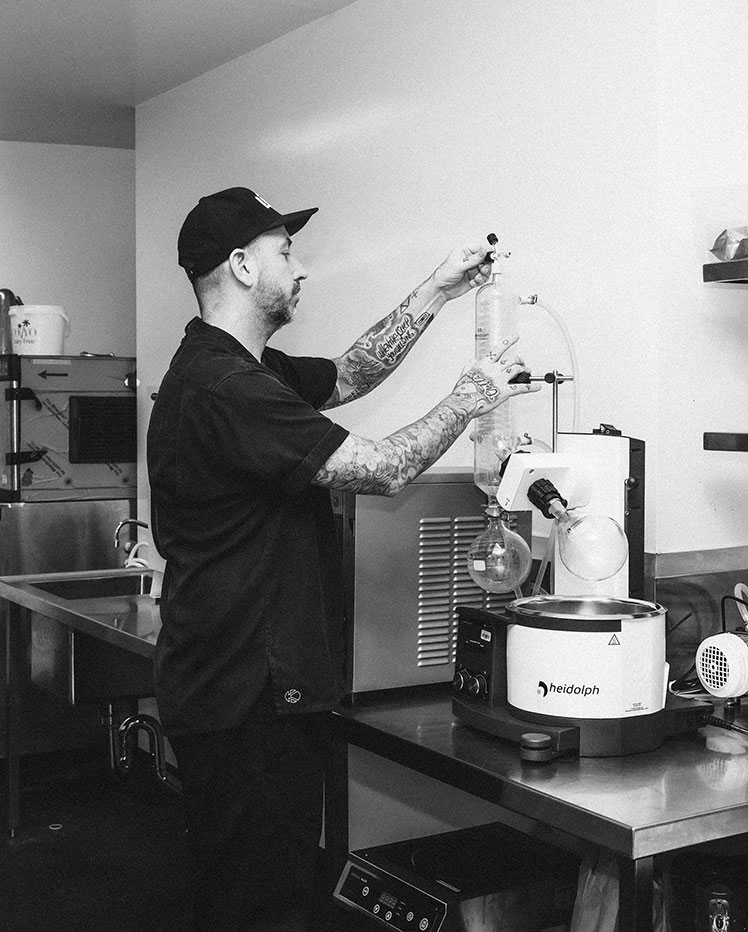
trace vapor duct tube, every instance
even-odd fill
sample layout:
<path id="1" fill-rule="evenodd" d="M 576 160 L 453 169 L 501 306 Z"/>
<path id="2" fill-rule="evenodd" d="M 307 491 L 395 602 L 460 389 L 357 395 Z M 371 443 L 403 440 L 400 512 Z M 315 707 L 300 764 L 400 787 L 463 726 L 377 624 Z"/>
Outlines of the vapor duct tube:
<path id="1" fill-rule="evenodd" d="M 570 359 L 572 370 L 573 398 L 573 415 L 572 432 L 578 432 L 579 428 L 580 404 L 581 392 L 579 378 L 579 367 L 575 347 L 569 330 L 560 314 L 546 302 L 536 297 L 536 305 L 547 313 L 556 323 L 563 337 Z"/>

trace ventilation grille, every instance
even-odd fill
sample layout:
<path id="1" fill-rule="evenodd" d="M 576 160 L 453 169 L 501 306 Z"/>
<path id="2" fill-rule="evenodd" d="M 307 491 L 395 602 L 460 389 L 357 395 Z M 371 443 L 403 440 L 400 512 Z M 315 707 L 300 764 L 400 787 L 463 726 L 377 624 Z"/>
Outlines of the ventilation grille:
<path id="1" fill-rule="evenodd" d="M 730 668 L 727 658 L 721 649 L 715 645 L 707 645 L 701 654 L 699 671 L 698 671 L 704 685 L 709 689 L 720 690 L 727 685 L 730 674 Z"/>
<path id="2" fill-rule="evenodd" d="M 455 659 L 457 636 L 456 606 L 463 605 L 489 610 L 495 610 L 513 600 L 514 593 L 498 594 L 485 592 L 470 577 L 467 568 L 467 553 L 471 543 L 486 528 L 486 520 L 482 516 L 438 517 L 422 518 L 419 527 L 419 552 L 417 666 L 422 667 L 453 663 Z"/>

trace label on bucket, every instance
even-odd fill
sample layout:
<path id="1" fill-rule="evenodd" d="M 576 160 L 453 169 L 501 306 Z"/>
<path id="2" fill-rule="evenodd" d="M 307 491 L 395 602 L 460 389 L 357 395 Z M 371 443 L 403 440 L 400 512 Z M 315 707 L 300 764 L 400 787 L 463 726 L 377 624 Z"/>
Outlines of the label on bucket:
<path id="1" fill-rule="evenodd" d="M 63 355 L 64 341 L 67 318 L 62 308 L 53 306 L 27 306 L 21 305 L 9 308 L 11 336 L 13 352 L 20 355 Z"/>

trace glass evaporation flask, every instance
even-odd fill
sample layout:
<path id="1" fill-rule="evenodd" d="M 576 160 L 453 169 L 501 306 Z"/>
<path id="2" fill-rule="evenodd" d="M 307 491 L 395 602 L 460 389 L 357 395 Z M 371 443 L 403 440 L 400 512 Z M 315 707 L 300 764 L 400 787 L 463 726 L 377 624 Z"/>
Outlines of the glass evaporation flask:
<path id="1" fill-rule="evenodd" d="M 530 548 L 521 536 L 508 528 L 505 520 L 506 514 L 494 500 L 485 508 L 488 519 L 487 527 L 470 545 L 467 556 L 467 566 L 469 575 L 477 585 L 488 592 L 499 593 L 515 592 L 520 595 L 520 587 L 530 573 L 532 560 Z"/>
<path id="2" fill-rule="evenodd" d="M 503 265 L 509 254 L 494 254 L 494 265 L 491 279 L 476 292 L 475 317 L 475 355 L 477 359 L 487 356 L 495 360 L 499 359 L 510 342 L 517 339 L 518 334 L 517 311 L 520 300 L 511 287 L 507 271 Z M 474 483 L 491 499 L 495 498 L 501 478 L 502 466 L 507 457 L 519 447 L 522 441 L 517 434 L 514 411 L 514 400 L 510 398 L 492 411 L 477 418 L 474 423 Z M 492 234 L 488 241 L 495 242 L 495 238 Z"/>
<path id="3" fill-rule="evenodd" d="M 615 575 L 624 565 L 628 556 L 628 542 L 624 531 L 615 519 L 601 514 L 587 514 L 576 518 L 557 500 L 551 504 L 550 511 L 554 520 L 560 558 L 567 570 L 575 576 L 588 581 L 602 581 Z"/>

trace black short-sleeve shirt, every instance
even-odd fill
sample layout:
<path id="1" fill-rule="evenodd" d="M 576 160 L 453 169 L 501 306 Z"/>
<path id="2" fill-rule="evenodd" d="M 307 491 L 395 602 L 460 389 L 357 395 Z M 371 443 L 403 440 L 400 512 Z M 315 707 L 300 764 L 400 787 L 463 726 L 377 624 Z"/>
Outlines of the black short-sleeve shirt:
<path id="1" fill-rule="evenodd" d="M 166 564 L 161 603 L 162 628 L 157 645 L 155 667 L 156 695 L 165 732 L 175 735 L 234 727 L 243 720 L 270 678 L 278 712 L 317 711 L 334 707 L 339 698 L 343 661 L 340 563 L 329 493 L 309 482 L 349 433 L 317 410 L 332 394 L 337 374 L 332 360 L 291 356 L 266 347 L 260 362 L 229 334 L 196 318 L 189 325 L 160 387 L 148 427 L 147 453 L 154 541 Z"/>

